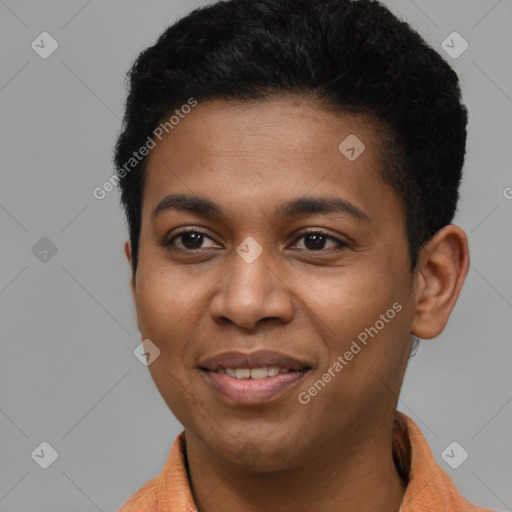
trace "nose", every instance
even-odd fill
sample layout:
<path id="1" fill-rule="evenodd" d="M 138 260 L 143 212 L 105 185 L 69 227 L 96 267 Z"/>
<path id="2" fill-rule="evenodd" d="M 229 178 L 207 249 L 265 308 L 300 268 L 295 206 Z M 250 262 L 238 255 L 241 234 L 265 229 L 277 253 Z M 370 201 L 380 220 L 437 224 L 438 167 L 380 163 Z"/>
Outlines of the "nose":
<path id="1" fill-rule="evenodd" d="M 272 256 L 269 251 L 264 250 L 255 260 L 249 263 L 236 253 L 233 254 L 233 262 L 226 276 L 220 281 L 219 289 L 210 302 L 210 311 L 213 319 L 218 323 L 224 324 L 231 323 L 245 330 L 254 330 L 259 322 L 272 320 L 278 323 L 289 323 L 293 316 L 293 303 L 289 280 L 285 272 L 279 272 L 278 265 L 272 261 Z"/>

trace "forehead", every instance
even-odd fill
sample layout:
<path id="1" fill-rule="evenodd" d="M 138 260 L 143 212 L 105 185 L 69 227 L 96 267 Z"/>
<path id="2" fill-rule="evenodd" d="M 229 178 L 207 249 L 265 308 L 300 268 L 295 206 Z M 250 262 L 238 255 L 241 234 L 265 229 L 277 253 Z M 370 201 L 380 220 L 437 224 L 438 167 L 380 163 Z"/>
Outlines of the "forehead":
<path id="1" fill-rule="evenodd" d="M 201 102 L 163 137 L 150 152 L 146 168 L 143 208 L 143 217 L 150 214 L 164 195 L 178 193 L 208 197 L 224 206 L 226 210 L 268 210 L 270 203 L 278 204 L 303 195 L 341 196 L 359 209 L 377 212 L 379 203 L 398 203 L 394 193 L 381 177 L 382 165 L 382 143 L 378 128 L 367 116 L 352 114 L 335 114 L 322 109 L 311 100 L 300 97 L 280 97 L 262 101 L 236 101 L 220 100 Z"/>

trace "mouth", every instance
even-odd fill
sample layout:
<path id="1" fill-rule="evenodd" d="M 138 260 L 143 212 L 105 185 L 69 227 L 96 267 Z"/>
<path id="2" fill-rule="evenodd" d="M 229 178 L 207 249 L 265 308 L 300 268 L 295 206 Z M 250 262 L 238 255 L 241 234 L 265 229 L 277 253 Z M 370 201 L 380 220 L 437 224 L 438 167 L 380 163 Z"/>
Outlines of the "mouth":
<path id="1" fill-rule="evenodd" d="M 206 360 L 199 365 L 199 369 L 209 385 L 218 396 L 232 405 L 256 405 L 270 402 L 275 400 L 286 391 L 298 384 L 312 368 L 311 365 L 286 355 L 271 351 L 260 351 L 250 353 L 236 352 L 227 352 Z"/>

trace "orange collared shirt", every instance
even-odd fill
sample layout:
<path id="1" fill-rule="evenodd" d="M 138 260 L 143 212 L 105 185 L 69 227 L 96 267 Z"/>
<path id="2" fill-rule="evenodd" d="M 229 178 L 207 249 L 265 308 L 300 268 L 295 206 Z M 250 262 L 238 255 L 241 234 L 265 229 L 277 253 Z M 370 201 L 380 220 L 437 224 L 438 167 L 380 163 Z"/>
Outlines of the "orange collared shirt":
<path id="1" fill-rule="evenodd" d="M 490 510 L 474 505 L 460 495 L 450 477 L 437 463 L 423 435 L 414 421 L 399 411 L 396 411 L 393 435 L 393 456 L 398 469 L 408 482 L 399 512 L 494 512 Z M 165 465 L 161 473 L 142 487 L 120 508 L 117 512 L 193 512 L 197 510 L 194 502 L 185 464 L 186 451 L 184 432 L 181 432 L 175 439 Z"/>

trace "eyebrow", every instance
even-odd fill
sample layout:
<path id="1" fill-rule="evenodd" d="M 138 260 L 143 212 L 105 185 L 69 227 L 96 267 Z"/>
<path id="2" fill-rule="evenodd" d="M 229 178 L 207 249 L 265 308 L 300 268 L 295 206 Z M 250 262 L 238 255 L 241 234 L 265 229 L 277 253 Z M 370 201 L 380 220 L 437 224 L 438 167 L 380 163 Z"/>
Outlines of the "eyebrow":
<path id="1" fill-rule="evenodd" d="M 274 220 L 287 218 L 295 216 L 307 214 L 328 213 L 341 213 L 353 217 L 354 219 L 371 223 L 370 217 L 358 208 L 346 200 L 338 197 L 326 197 L 304 196 L 286 202 L 278 206 L 274 211 L 272 217 Z M 193 213 L 208 218 L 219 220 L 225 218 L 226 216 L 221 207 L 207 198 L 193 195 L 179 194 L 170 194 L 161 199 L 150 215 L 153 220 L 160 214 L 169 210 L 183 211 Z"/>

